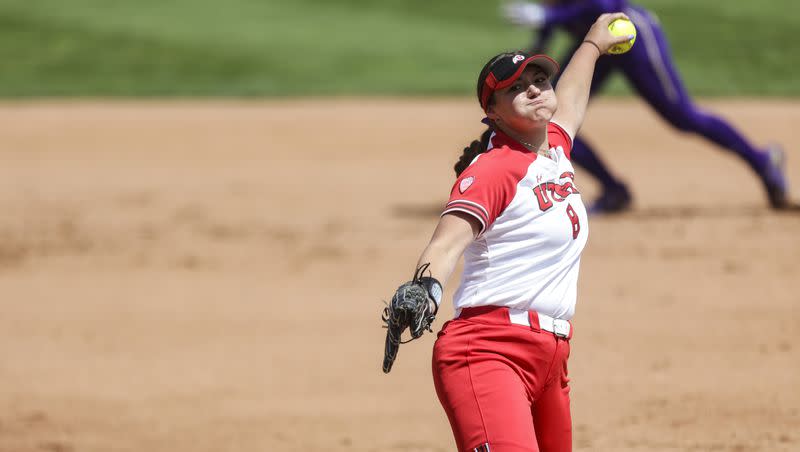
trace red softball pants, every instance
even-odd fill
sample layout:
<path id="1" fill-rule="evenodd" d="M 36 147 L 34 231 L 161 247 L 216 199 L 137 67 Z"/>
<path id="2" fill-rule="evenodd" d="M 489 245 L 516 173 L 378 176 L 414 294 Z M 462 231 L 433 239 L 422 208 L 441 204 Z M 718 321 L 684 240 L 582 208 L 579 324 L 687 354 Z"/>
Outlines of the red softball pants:
<path id="1" fill-rule="evenodd" d="M 450 422 L 458 450 L 464 452 L 569 452 L 573 449 L 567 365 L 570 348 L 568 339 L 539 328 L 535 313 L 531 313 L 531 326 L 511 323 L 507 308 L 486 306 L 474 308 L 465 308 L 458 317 L 444 324 L 434 345 L 432 364 L 434 382 L 437 394 Z"/>

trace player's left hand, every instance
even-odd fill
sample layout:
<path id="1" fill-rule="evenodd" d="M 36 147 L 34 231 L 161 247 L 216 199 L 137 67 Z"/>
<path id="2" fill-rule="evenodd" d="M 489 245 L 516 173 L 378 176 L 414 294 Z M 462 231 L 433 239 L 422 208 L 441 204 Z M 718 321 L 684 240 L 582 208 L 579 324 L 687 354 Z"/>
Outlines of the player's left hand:
<path id="1" fill-rule="evenodd" d="M 411 340 L 419 338 L 426 330 L 432 332 L 432 325 L 441 299 L 442 289 L 441 285 L 435 278 L 422 276 L 429 264 L 425 264 L 416 271 L 414 279 L 401 285 L 397 290 L 388 306 L 384 310 L 382 319 L 387 329 L 383 365 L 383 373 L 389 373 L 396 358 L 400 343 L 406 343 L 401 340 L 401 334 L 408 328 L 411 336 Z"/>
<path id="2" fill-rule="evenodd" d="M 503 14 L 507 20 L 513 24 L 537 29 L 542 27 L 545 21 L 545 8 L 539 4 L 533 3 L 515 1 L 510 3 L 505 3 L 501 6 Z"/>

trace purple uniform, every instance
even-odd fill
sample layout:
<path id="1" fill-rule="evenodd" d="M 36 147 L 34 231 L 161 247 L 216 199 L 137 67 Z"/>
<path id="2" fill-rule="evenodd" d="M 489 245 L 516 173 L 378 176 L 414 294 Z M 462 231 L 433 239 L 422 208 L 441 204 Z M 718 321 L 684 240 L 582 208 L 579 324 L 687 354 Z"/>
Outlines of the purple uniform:
<path id="1" fill-rule="evenodd" d="M 567 54 L 572 55 L 597 17 L 603 13 L 622 11 L 628 16 L 637 28 L 637 41 L 630 51 L 624 54 L 599 59 L 593 77 L 592 94 L 596 93 L 605 83 L 612 72 L 616 70 L 621 72 L 636 92 L 654 108 L 659 115 L 679 130 L 697 133 L 745 160 L 760 177 L 766 186 L 772 200 L 771 183 L 785 190 L 785 182 L 779 172 L 775 174 L 770 162 L 769 154 L 756 148 L 722 118 L 698 108 L 692 101 L 674 65 L 666 38 L 656 17 L 644 8 L 632 5 L 624 0 L 566 0 L 554 5 L 545 5 L 545 20 L 534 49 L 537 53 L 548 41 L 555 29 L 562 28 L 576 38 L 575 46 Z M 573 161 L 583 167 L 602 182 L 610 199 L 599 198 L 596 210 L 617 210 L 613 204 L 621 201 L 627 207 L 629 196 L 624 186 L 612 176 L 585 140 L 577 136 L 573 150 Z M 604 207 L 603 202 L 612 203 Z"/>

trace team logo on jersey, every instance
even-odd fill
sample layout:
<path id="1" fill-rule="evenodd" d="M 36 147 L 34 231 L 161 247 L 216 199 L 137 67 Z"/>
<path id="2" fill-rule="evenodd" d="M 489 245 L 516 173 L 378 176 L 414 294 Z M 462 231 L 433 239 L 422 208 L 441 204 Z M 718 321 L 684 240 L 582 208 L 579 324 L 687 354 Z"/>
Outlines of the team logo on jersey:
<path id="1" fill-rule="evenodd" d="M 473 183 L 475 179 L 474 176 L 469 176 L 463 179 L 462 179 L 459 185 L 459 190 L 462 195 Z"/>
<path id="2" fill-rule="evenodd" d="M 512 60 L 512 63 L 515 64 L 525 59 L 525 56 L 523 55 L 515 55 Z"/>
<path id="3" fill-rule="evenodd" d="M 545 211 L 553 207 L 553 202 L 562 202 L 570 195 L 580 193 L 574 183 L 574 173 L 570 172 L 565 172 L 560 175 L 559 179 L 567 179 L 564 183 L 548 182 L 539 184 L 532 189 L 537 199 L 541 211 Z"/>

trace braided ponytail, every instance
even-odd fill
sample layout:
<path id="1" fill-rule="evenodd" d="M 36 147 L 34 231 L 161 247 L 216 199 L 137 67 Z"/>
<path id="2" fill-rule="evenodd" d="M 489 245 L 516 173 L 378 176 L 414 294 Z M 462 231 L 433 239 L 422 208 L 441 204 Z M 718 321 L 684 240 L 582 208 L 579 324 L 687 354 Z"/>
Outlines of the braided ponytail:
<path id="1" fill-rule="evenodd" d="M 476 156 L 487 151 L 489 140 L 493 132 L 493 128 L 487 128 L 481 135 L 479 140 L 473 140 L 468 147 L 465 147 L 461 156 L 454 166 L 454 170 L 457 178 L 469 166 Z"/>

